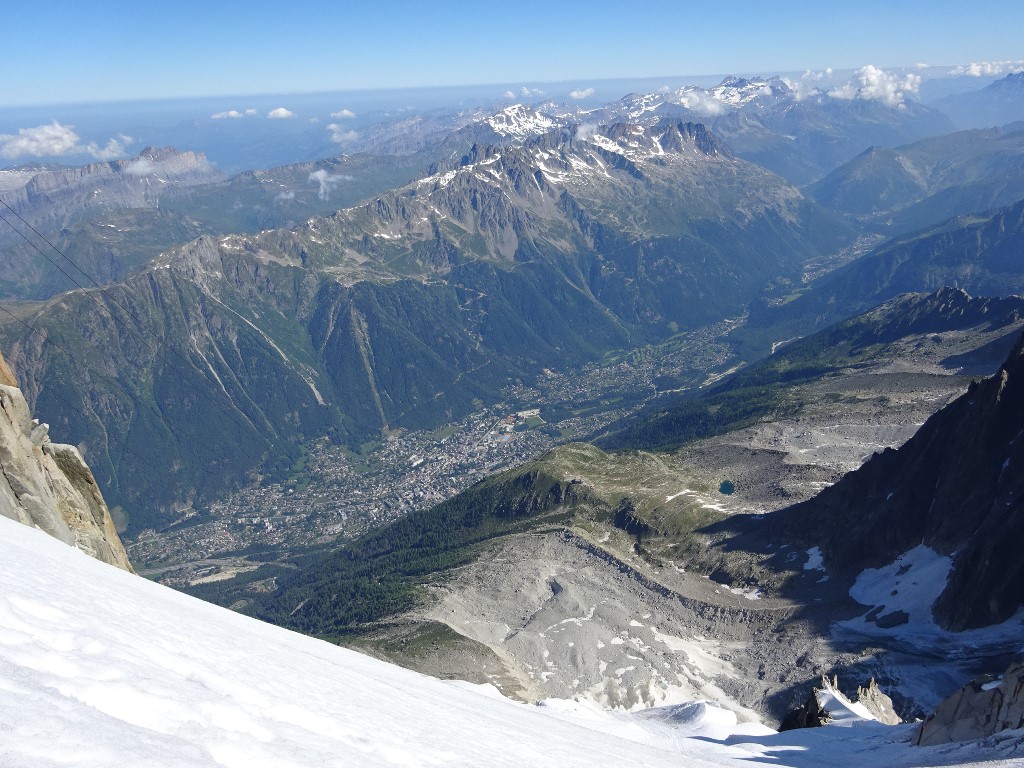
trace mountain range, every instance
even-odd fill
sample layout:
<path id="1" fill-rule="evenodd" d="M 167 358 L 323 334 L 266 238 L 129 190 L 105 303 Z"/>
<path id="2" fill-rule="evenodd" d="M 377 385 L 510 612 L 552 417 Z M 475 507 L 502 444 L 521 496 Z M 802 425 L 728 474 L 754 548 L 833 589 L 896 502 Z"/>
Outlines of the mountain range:
<path id="1" fill-rule="evenodd" d="M 825 207 L 853 215 L 891 235 L 935 225 L 956 216 L 984 212 L 1013 204 L 1024 197 L 1022 158 L 1024 123 L 1017 122 L 999 128 L 965 131 L 927 139 L 900 147 L 874 146 L 813 184 L 807 190 L 809 196 Z"/>
<path id="2" fill-rule="evenodd" d="M 0 512 L 130 571 L 115 521 L 147 574 L 225 607 L 439 677 L 484 684 L 577 723 L 600 708 L 605 757 L 657 746 L 716 764 L 801 745 L 850 763 L 862 746 L 903 765 L 1013 755 L 1012 737 L 965 725 L 957 704 L 941 705 L 930 727 L 839 737 L 781 736 L 754 722 L 852 725 L 923 717 L 968 678 L 1002 672 L 1021 653 L 1020 448 L 1024 336 L 1021 123 L 961 132 L 933 105 L 786 80 L 729 77 L 717 86 L 631 95 L 598 109 L 550 103 L 450 110 L 393 121 L 345 139 L 362 153 L 222 177 L 200 154 L 166 148 L 78 169 L 29 167 L 0 172 L 2 211 L 32 230 L 38 250 L 5 229 L 6 266 L 0 342 L 20 380 L 0 357 Z M 527 727 L 521 704 L 483 705 L 397 670 L 159 590 L 105 576 L 5 521 L 2 669 L 18 702 L 5 716 L 28 749 L 42 749 L 26 724 L 77 719 L 102 735 L 92 763 L 110 763 L 125 725 L 150 733 L 182 762 L 281 753 L 404 761 L 410 741 L 339 737 L 274 686 L 295 670 L 333 716 L 354 724 L 392 710 L 421 744 L 437 745 L 422 727 L 452 729 L 449 697 L 477 739 L 496 721 Z M 970 685 L 955 696 L 998 713 L 1016 672 Z M 897 754 L 897 741 L 925 743 L 963 734 L 995 740 L 962 753 Z M 512 750 L 502 726 L 487 747 L 437 756 L 469 764 Z M 232 657 L 240 636 L 268 644 L 275 660 Z M 969 99 L 1014 101 L 1014 75 Z M 403 692 L 341 697 L 371 677 Z M 58 268 L 75 262 L 89 280 L 67 293 Z M 30 408 L 78 446 L 54 445 Z M 242 688 L 226 684 L 207 662 L 218 655 Z M 555 737 L 543 742 L 570 763 L 581 756 Z M 160 681 L 160 702 L 125 675 Z M 481 482 L 422 482 L 465 471 Z M 403 503 L 389 501 L 370 485 L 393 484 Z M 166 639 L 192 624 L 185 652 Z M 697 750 L 692 734 L 721 743 Z M 648 746 L 623 748 L 621 733 Z"/>
<path id="3" fill-rule="evenodd" d="M 741 156 L 765 167 L 798 184 L 812 182 L 871 145 L 896 146 L 916 139 L 948 133 L 954 129 L 953 123 L 941 112 L 919 103 L 902 104 L 899 108 L 874 99 L 842 98 L 817 89 L 798 88 L 780 78 L 743 78 L 729 77 L 716 87 L 707 89 L 690 86 L 663 94 L 627 96 L 593 115 L 599 121 L 627 117 L 631 120 L 656 119 L 667 116 L 703 122 Z"/>
<path id="4" fill-rule="evenodd" d="M 133 532 L 239 481 L 292 455 L 297 442 L 324 433 L 356 447 L 392 429 L 434 427 L 465 413 L 478 401 L 497 402 L 502 388 L 544 370 L 578 366 L 609 352 L 737 314 L 769 284 L 797 281 L 803 262 L 830 252 L 850 238 L 846 225 L 814 206 L 780 178 L 733 155 L 701 126 L 668 121 L 651 128 L 618 124 L 581 138 L 575 130 L 550 134 L 511 148 L 478 148 L 446 169 L 364 204 L 287 229 L 198 240 L 168 252 L 139 273 L 102 291 L 75 291 L 27 309 L 20 317 L 38 330 L 27 337 L 20 323 L 4 324 L 11 359 L 40 385 L 29 394 L 94 451 L 89 457 L 113 504 L 133 509 Z M 189 445 L 199 442 L 212 455 L 196 455 Z M 77 362 L 60 351 L 76 349 Z M 161 340 L 135 328 L 138 322 Z"/>
<path id="5" fill-rule="evenodd" d="M 1019 71 L 1010 73 L 979 90 L 949 95 L 934 102 L 934 106 L 949 115 L 960 128 L 986 128 L 1024 119 L 1024 72 Z"/>

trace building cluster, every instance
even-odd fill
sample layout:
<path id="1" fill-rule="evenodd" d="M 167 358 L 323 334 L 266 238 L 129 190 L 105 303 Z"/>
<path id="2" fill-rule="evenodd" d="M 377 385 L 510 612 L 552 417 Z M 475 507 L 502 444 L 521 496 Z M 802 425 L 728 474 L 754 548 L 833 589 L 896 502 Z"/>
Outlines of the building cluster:
<path id="1" fill-rule="evenodd" d="M 273 561 L 308 546 L 348 540 L 417 510 L 445 501 L 490 474 L 522 464 L 562 442 L 584 438 L 640 407 L 658 392 L 654 384 L 658 377 L 683 378 L 692 367 L 685 347 L 585 367 L 571 375 L 545 370 L 530 387 L 519 383 L 505 391 L 505 402 L 433 431 L 394 431 L 380 441 L 361 456 L 323 440 L 307 446 L 291 477 L 281 482 L 260 482 L 241 489 L 200 509 L 185 510 L 180 521 L 161 531 L 146 531 L 128 546 L 131 560 L 141 571 L 173 585 L 214 577 L 225 563 L 244 568 L 255 562 Z M 724 363 L 724 357 L 705 360 L 709 368 Z M 692 381 L 697 384 L 704 373 L 694 370 Z"/>

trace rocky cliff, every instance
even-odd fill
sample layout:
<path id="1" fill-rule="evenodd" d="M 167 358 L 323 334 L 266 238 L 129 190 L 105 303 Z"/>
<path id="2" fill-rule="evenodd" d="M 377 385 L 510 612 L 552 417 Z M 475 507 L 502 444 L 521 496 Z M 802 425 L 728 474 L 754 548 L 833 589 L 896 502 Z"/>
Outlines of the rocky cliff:
<path id="1" fill-rule="evenodd" d="M 32 419 L 28 406 L 12 371 L 0 353 L 0 515 L 34 526 L 100 560 L 130 571 L 131 567 L 108 510 L 91 471 L 75 446 L 50 443 L 47 425 Z"/>
<path id="2" fill-rule="evenodd" d="M 875 454 L 861 467 L 810 500 L 772 515 L 724 524 L 748 529 L 737 541 L 743 546 L 770 541 L 804 547 L 819 547 L 829 572 L 852 574 L 887 565 L 922 543 L 953 562 L 943 591 L 931 608 L 935 622 L 954 632 L 1005 622 L 1024 605 L 1024 564 L 1019 555 L 1019 543 L 1024 533 L 1024 475 L 1019 470 L 1024 460 L 1024 370 L 1024 336 L 995 376 L 971 385 L 966 393 L 930 418 L 903 447 Z"/>
<path id="3" fill-rule="evenodd" d="M 981 739 L 1004 730 L 1024 728 L 1024 664 L 1017 663 L 1010 666 L 1004 674 L 999 676 L 989 676 L 971 681 L 942 702 L 921 724 L 915 737 L 914 743 L 921 746 L 930 746 L 952 742 Z"/>

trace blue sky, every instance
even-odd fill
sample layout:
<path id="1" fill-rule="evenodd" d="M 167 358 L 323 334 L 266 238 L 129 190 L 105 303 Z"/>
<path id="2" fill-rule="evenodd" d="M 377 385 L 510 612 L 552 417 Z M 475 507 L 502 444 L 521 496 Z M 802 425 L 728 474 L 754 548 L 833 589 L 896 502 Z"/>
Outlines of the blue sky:
<path id="1" fill-rule="evenodd" d="M 420 2 L 291 0 L 287 2 L 100 0 L 11 2 L 2 13 L 4 75 L 0 80 L 0 105 L 141 99 L 224 94 L 283 93 L 372 88 L 578 80 L 583 87 L 588 79 L 738 72 L 773 72 L 875 65 L 950 64 L 1024 59 L 1024 2 L 866 1 L 846 3 L 732 0 L 726 3 L 588 0 L 584 2 Z"/>

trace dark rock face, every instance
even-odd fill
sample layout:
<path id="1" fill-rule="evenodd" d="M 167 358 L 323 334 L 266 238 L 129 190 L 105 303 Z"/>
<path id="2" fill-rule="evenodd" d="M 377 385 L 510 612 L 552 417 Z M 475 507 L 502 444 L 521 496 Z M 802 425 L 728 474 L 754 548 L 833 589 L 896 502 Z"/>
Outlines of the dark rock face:
<path id="1" fill-rule="evenodd" d="M 930 746 L 952 742 L 981 739 L 1004 730 L 1024 728 L 1024 664 L 1018 663 L 1011 666 L 1004 675 L 997 677 L 988 676 L 971 681 L 938 705 L 935 712 L 923 720 L 913 742 L 920 746 Z"/>
<path id="2" fill-rule="evenodd" d="M 968 392 L 928 420 L 905 446 L 879 454 L 813 499 L 777 513 L 764 522 L 771 538 L 821 547 L 829 570 L 853 572 L 887 565 L 899 555 L 922 543 L 955 559 L 947 586 L 933 607 L 936 620 L 947 629 L 960 630 L 1003 622 L 1024 603 L 1024 560 L 1019 555 L 1019 542 L 1024 539 L 1024 440 L 1024 339 L 1020 340 L 997 375 L 971 386 Z"/>
<path id="3" fill-rule="evenodd" d="M 823 726 L 830 722 L 831 716 L 819 700 L 818 694 L 821 689 L 838 686 L 838 679 L 830 680 L 824 676 L 821 681 L 821 688 L 814 687 L 804 704 L 794 709 L 786 715 L 779 727 L 780 731 Z"/>
<path id="4" fill-rule="evenodd" d="M 649 535 L 656 532 L 651 526 L 636 516 L 633 503 L 628 498 L 624 498 L 616 510 L 613 520 L 616 527 L 631 535 L 639 537 Z"/>

